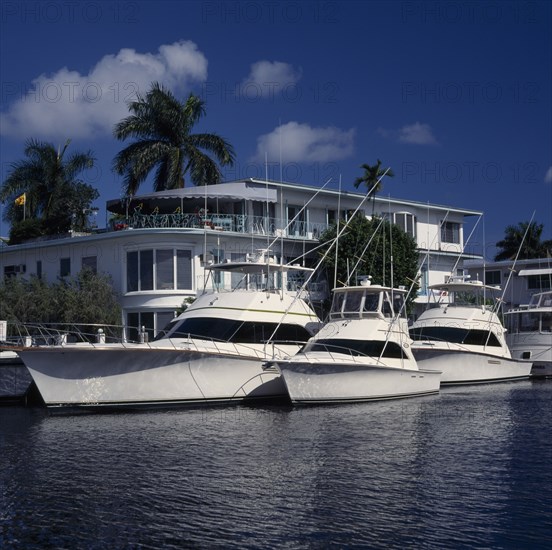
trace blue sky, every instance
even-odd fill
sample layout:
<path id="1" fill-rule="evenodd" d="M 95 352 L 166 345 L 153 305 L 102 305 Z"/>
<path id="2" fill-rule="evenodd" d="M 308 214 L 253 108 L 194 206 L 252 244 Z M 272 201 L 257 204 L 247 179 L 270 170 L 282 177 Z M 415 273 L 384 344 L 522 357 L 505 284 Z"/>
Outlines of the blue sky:
<path id="1" fill-rule="evenodd" d="M 532 218 L 545 225 L 545 238 L 552 238 L 552 8 L 551 2 L 443 2 L 406 0 L 394 2 L 207 1 L 203 2 L 77 1 L 22 2 L 6 0 L 1 4 L 0 55 L 1 106 L 0 123 L 0 162 L 3 182 L 11 163 L 22 158 L 25 140 L 30 137 L 61 145 L 70 137 L 72 150 L 93 150 L 98 165 L 83 178 L 99 190 L 102 226 L 105 201 L 121 195 L 121 179 L 110 170 L 113 157 L 125 144 L 112 138 L 112 125 L 128 114 L 125 101 L 146 90 L 157 79 L 184 100 L 191 91 L 205 99 L 207 112 L 196 130 L 217 132 L 235 145 L 237 165 L 224 171 L 225 179 L 265 176 L 267 157 L 269 178 L 320 186 L 332 177 L 329 187 L 351 189 L 363 163 L 373 164 L 379 157 L 396 175 L 385 180 L 382 195 L 485 211 L 484 230 L 474 239 L 491 245 L 503 236 L 505 226 Z M 2 222 L 0 233 L 6 235 L 9 228 Z M 140 191 L 152 191 L 148 181 Z"/>

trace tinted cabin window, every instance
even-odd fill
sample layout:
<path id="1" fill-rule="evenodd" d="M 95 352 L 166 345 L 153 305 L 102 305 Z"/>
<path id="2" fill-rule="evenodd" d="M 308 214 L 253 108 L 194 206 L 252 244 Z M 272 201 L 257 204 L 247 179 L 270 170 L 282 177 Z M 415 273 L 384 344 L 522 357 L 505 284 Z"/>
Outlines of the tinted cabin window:
<path id="1" fill-rule="evenodd" d="M 259 323 L 238 321 L 227 319 L 201 318 L 192 318 L 173 322 L 172 327 L 168 327 L 161 333 L 162 337 L 183 338 L 193 337 L 238 343 L 264 343 L 271 339 L 275 341 L 289 341 L 306 342 L 310 337 L 310 333 L 303 327 L 299 325 L 281 323 L 276 330 L 277 324 L 273 323 Z"/>
<path id="2" fill-rule="evenodd" d="M 404 358 L 405 355 L 401 346 L 394 342 L 376 341 L 367 341 L 344 339 L 322 339 L 307 344 L 304 349 L 305 352 L 317 351 L 318 352 L 343 353 L 355 356 L 363 356 L 393 358 Z"/>
<path id="3" fill-rule="evenodd" d="M 450 327 L 418 327 L 410 331 L 410 335 L 413 340 L 428 340 L 441 341 L 460 344 L 486 346 L 484 345 L 499 347 L 500 344 L 495 334 L 491 332 L 482 330 L 472 330 Z"/>

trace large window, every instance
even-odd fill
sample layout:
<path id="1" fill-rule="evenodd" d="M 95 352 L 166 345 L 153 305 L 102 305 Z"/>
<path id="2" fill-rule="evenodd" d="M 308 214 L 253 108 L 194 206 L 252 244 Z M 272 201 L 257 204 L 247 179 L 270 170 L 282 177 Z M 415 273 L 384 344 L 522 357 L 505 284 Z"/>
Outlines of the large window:
<path id="1" fill-rule="evenodd" d="M 156 250 L 156 288 L 161 290 L 166 289 L 174 289 L 174 263 L 173 259 L 174 253 L 172 249 L 165 250 Z"/>
<path id="2" fill-rule="evenodd" d="M 552 279 L 550 274 L 541 274 L 537 275 L 531 275 L 527 277 L 528 290 L 547 290 L 551 289 L 551 279 Z"/>
<path id="3" fill-rule="evenodd" d="M 7 278 L 14 277 L 18 275 L 19 274 L 23 274 L 26 270 L 26 266 L 22 264 L 20 265 L 9 265 L 4 266 L 4 277 Z"/>
<path id="4" fill-rule="evenodd" d="M 191 250 L 171 249 L 151 249 L 127 252 L 127 292 L 154 290 L 192 290 L 192 273 Z"/>
<path id="5" fill-rule="evenodd" d="M 176 262 L 177 284 L 177 289 L 184 290 L 192 289 L 192 275 L 191 250 L 184 250 L 176 249 Z"/>
<path id="6" fill-rule="evenodd" d="M 303 207 L 298 205 L 287 205 L 287 213 L 288 235 L 304 235 L 305 229 L 305 211 Z"/>
<path id="7" fill-rule="evenodd" d="M 488 285 L 500 285 L 501 283 L 501 271 L 499 270 L 493 270 L 491 271 L 486 271 L 485 274 L 485 284 Z"/>
<path id="8" fill-rule="evenodd" d="M 343 209 L 339 211 L 339 222 L 348 221 L 353 217 L 354 213 L 355 215 L 355 210 L 351 209 Z M 333 210 L 327 209 L 327 221 L 328 225 L 332 224 L 337 223 L 338 212 L 337 210 Z M 365 210 L 358 210 L 357 215 L 365 217 Z"/>
<path id="9" fill-rule="evenodd" d="M 140 290 L 153 290 L 154 286 L 154 250 L 141 250 L 139 254 L 139 264 Z"/>
<path id="10" fill-rule="evenodd" d="M 455 222 L 442 222 L 441 227 L 441 242 L 460 244 L 460 224 Z"/>
<path id="11" fill-rule="evenodd" d="M 154 321 L 155 317 L 153 312 L 133 312 L 127 314 L 127 339 L 130 341 L 136 342 L 140 341 L 140 333 L 143 326 L 148 336 L 148 341 L 151 341 L 154 337 Z"/>
<path id="12" fill-rule="evenodd" d="M 92 271 L 93 273 L 97 273 L 97 257 L 95 256 L 90 256 L 86 257 L 82 257 L 82 269 L 88 269 Z"/>
<path id="13" fill-rule="evenodd" d="M 421 272 L 420 287 L 418 294 L 421 296 L 427 296 L 428 294 L 429 278 L 428 274 L 428 270 L 426 266 L 422 266 L 421 268 Z"/>
<path id="14" fill-rule="evenodd" d="M 66 277 L 70 275 L 71 271 L 71 265 L 70 258 L 61 258 L 60 261 L 60 277 Z"/>
<path id="15" fill-rule="evenodd" d="M 404 212 L 398 212 L 394 214 L 394 223 L 400 227 L 403 231 L 415 238 L 416 236 L 416 219 L 414 215 L 410 213 Z"/>

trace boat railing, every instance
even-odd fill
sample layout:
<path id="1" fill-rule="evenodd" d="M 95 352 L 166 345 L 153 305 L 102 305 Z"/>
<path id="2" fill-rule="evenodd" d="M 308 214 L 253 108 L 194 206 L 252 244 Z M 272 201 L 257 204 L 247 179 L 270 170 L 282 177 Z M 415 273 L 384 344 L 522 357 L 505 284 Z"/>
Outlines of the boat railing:
<path id="1" fill-rule="evenodd" d="M 125 336 L 133 329 L 139 334 L 144 332 L 141 328 L 120 325 L 96 324 L 52 323 L 9 323 L 11 341 L 15 346 L 22 347 L 47 346 L 73 344 L 87 344 L 124 343 L 134 343 Z"/>
<path id="2" fill-rule="evenodd" d="M 274 285 L 267 286 L 266 280 L 240 273 L 231 275 L 220 273 L 208 280 L 206 285 L 205 275 L 196 275 L 196 288 L 200 289 L 204 289 L 209 292 L 233 292 L 235 291 L 255 293 L 260 291 L 275 294 L 281 293 L 281 284 L 278 280 Z M 314 282 L 309 282 L 303 290 L 303 282 L 288 279 L 285 284 L 285 291 L 293 296 L 300 292 L 299 297 L 306 300 L 319 300 L 325 298 L 328 292 L 326 283 Z"/>
<path id="3" fill-rule="evenodd" d="M 29 347 L 75 346 L 82 345 L 99 348 L 109 344 L 117 344 L 124 348 L 140 346 L 153 349 L 163 346 L 171 347 L 177 350 L 182 350 L 242 356 L 247 355 L 264 360 L 273 357 L 282 357 L 290 353 L 289 347 L 293 346 L 299 349 L 305 342 L 287 341 L 278 341 L 262 342 L 257 345 L 253 345 L 249 343 L 236 343 L 210 337 L 189 334 L 181 335 L 177 338 L 170 338 L 164 337 L 150 341 L 149 332 L 143 327 L 134 327 L 118 325 L 92 324 L 94 325 L 48 324 L 10 323 L 12 334 L 6 344 L 1 347 L 16 350 Z M 139 341 L 128 339 L 125 335 L 133 331 L 139 335 Z"/>
<path id="4" fill-rule="evenodd" d="M 255 345 L 251 343 L 240 343 L 199 335 L 188 334 L 182 335 L 177 338 L 162 338 L 161 341 L 169 343 L 171 347 L 181 350 L 212 353 L 213 352 L 219 355 L 233 355 L 240 356 L 247 355 L 264 360 L 277 357 L 282 357 L 290 353 L 290 345 L 298 349 L 305 344 L 305 342 L 293 341 L 288 340 L 260 342 Z"/>

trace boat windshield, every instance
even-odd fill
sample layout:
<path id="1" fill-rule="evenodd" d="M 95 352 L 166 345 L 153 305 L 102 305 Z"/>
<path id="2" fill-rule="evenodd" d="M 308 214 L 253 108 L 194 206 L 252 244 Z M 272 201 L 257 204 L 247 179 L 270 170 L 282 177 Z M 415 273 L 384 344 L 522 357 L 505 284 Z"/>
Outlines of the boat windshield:
<path id="1" fill-rule="evenodd" d="M 429 303 L 429 307 L 432 308 L 439 307 L 445 305 L 452 307 L 464 307 L 479 308 L 483 307 L 492 312 L 495 302 L 495 297 L 489 294 L 484 293 L 480 289 L 454 290 L 449 291 L 445 289 L 438 292 L 434 292 L 433 297 L 433 301 Z"/>
<path id="2" fill-rule="evenodd" d="M 330 338 L 332 339 L 322 339 L 308 342 L 303 349 L 301 353 L 310 352 L 316 352 L 339 353 L 355 356 L 385 357 L 388 358 L 405 358 L 406 355 L 403 349 L 398 343 L 390 341 L 368 340 L 370 341 L 360 340 Z"/>
<path id="3" fill-rule="evenodd" d="M 537 294 L 533 295 L 529 304 L 529 308 L 544 307 L 552 307 L 552 293 L 548 293 Z"/>
<path id="4" fill-rule="evenodd" d="M 330 314 L 330 318 L 358 318 L 370 316 L 376 313 L 380 313 L 384 316 L 390 318 L 400 313 L 402 317 L 406 315 L 403 307 L 404 301 L 404 296 L 402 292 L 394 292 L 383 289 L 379 290 L 360 288 L 354 288 L 349 290 L 335 293 Z"/>
<path id="5" fill-rule="evenodd" d="M 510 314 L 506 316 L 507 328 L 512 333 L 532 333 L 536 332 L 547 333 L 552 333 L 552 312 L 540 312 L 527 310 Z"/>
<path id="6" fill-rule="evenodd" d="M 410 329 L 410 335 L 413 340 L 418 341 L 433 341 L 454 343 L 468 345 L 485 346 L 500 347 L 501 345 L 495 334 L 491 331 L 474 329 L 460 328 L 449 326 L 429 326 L 427 327 L 418 327 Z"/>
<path id="7" fill-rule="evenodd" d="M 193 338 L 222 341 L 236 343 L 264 343 L 270 340 L 277 341 L 306 342 L 312 335 L 306 328 L 301 325 L 289 323 L 253 322 L 219 318 L 205 317 L 195 317 L 193 318 L 177 319 L 173 321 L 160 333 L 156 336 L 155 340 L 170 338 Z"/>

